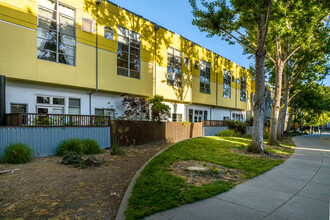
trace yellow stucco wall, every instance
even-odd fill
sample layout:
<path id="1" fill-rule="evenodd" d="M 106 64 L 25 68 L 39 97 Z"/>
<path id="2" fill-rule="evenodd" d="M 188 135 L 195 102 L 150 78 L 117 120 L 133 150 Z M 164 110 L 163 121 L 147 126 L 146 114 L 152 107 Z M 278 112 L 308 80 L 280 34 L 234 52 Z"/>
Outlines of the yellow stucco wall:
<path id="1" fill-rule="evenodd" d="M 121 8 L 104 1 L 99 10 L 99 24 L 98 28 L 99 38 L 99 90 L 120 93 L 128 93 L 139 96 L 150 97 L 156 94 L 164 96 L 165 100 L 209 105 L 213 106 L 217 105 L 228 108 L 236 108 L 249 111 L 251 92 L 254 92 L 254 83 L 249 76 L 249 72 L 236 64 L 170 31 L 160 28 L 157 33 L 157 44 L 156 69 L 155 65 L 155 35 L 154 24 Z M 95 20 L 96 8 L 94 0 L 86 0 L 80 1 L 64 0 L 60 1 L 76 8 L 76 65 L 73 66 L 37 59 L 37 0 L 0 0 L 0 46 L 1 50 L 0 57 L 0 74 L 6 75 L 8 78 L 71 86 L 90 89 L 94 89 L 96 84 L 95 73 L 95 53 L 96 35 L 81 30 L 81 22 L 83 17 Z M 140 80 L 117 75 L 117 31 L 118 25 L 137 32 L 141 34 L 141 63 Z M 168 45 L 182 52 L 183 87 L 179 88 L 167 85 L 167 51 Z M 200 93 L 200 60 L 205 60 L 211 64 L 211 94 Z M 229 70 L 236 81 L 231 83 L 231 99 L 223 97 L 223 69 Z M 240 101 L 240 85 L 237 85 L 237 78 L 247 76 L 247 102 Z M 104 25 L 114 29 L 114 40 L 110 40 L 103 37 Z M 184 66 L 184 57 L 190 58 L 190 66 Z M 197 69 L 193 68 L 196 60 L 199 64 Z"/>

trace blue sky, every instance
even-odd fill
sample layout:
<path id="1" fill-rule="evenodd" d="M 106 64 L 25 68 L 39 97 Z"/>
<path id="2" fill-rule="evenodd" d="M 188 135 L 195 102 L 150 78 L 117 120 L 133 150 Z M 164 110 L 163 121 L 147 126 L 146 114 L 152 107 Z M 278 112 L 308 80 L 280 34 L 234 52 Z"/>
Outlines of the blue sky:
<path id="1" fill-rule="evenodd" d="M 192 24 L 193 17 L 191 11 L 191 7 L 188 0 L 117 0 L 110 0 L 118 5 L 144 17 L 176 33 L 181 35 L 210 50 L 215 52 L 228 59 L 248 69 L 250 65 L 254 65 L 254 59 L 248 59 L 248 55 L 243 55 L 243 49 L 240 44 L 230 45 L 225 41 L 221 41 L 219 37 L 207 38 L 205 32 L 200 32 L 198 28 Z M 328 86 L 330 86 L 330 76 L 323 82 Z"/>

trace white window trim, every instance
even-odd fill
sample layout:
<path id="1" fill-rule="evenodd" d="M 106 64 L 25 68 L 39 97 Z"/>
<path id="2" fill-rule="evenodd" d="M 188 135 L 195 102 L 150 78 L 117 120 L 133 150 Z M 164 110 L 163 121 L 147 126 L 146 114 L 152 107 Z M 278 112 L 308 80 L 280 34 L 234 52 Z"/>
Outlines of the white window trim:
<path id="1" fill-rule="evenodd" d="M 87 17 L 82 17 L 81 20 L 81 30 L 88 33 L 92 33 L 90 34 L 94 33 L 95 29 L 95 23 L 94 19 L 86 18 Z M 92 22 L 92 30 L 91 31 L 87 30 L 84 30 L 83 27 L 83 20 L 86 20 Z"/>

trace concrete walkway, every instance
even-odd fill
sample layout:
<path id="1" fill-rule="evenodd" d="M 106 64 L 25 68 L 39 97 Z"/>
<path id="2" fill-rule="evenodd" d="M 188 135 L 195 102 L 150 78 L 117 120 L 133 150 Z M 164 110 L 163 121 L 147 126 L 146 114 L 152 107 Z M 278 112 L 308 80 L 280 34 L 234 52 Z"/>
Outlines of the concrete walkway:
<path id="1" fill-rule="evenodd" d="M 329 220 L 330 177 L 330 145 L 324 142 L 318 141 L 319 135 L 313 135 L 311 136 L 300 136 L 293 139 L 297 147 L 293 156 L 281 165 L 255 178 L 238 185 L 230 191 L 211 198 L 194 203 L 186 205 L 153 215 L 145 219 L 165 220 L 168 219 L 179 220 L 232 219 L 300 219 Z"/>

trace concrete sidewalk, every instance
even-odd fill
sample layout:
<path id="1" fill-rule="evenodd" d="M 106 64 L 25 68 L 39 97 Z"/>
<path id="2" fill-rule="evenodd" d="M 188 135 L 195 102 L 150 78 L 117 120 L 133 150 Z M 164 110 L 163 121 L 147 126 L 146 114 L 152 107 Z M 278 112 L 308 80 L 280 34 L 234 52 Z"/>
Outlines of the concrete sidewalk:
<path id="1" fill-rule="evenodd" d="M 182 220 L 229 219 L 304 219 L 329 220 L 330 177 L 330 145 L 319 141 L 319 135 L 300 136 L 293 139 L 297 147 L 293 156 L 281 165 L 255 178 L 238 185 L 230 191 L 211 198 L 194 203 L 186 205 L 153 215 L 145 219 L 166 220 L 164 219 Z"/>

